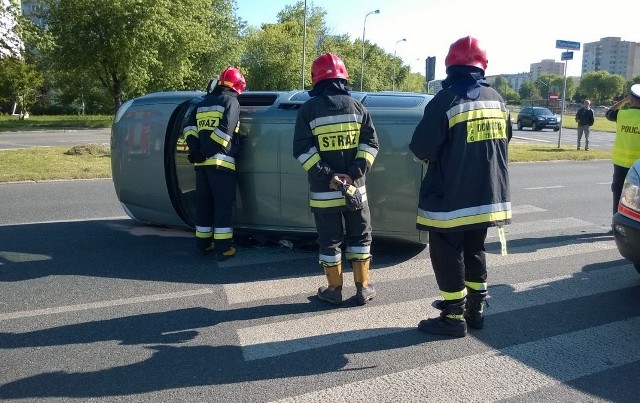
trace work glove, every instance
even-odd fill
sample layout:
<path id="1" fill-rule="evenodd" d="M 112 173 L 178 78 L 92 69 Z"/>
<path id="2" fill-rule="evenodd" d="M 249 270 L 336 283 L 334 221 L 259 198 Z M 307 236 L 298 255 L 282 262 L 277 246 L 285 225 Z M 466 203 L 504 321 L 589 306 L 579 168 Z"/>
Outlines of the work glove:
<path id="1" fill-rule="evenodd" d="M 342 190 L 342 186 L 344 185 L 344 182 L 336 175 L 331 178 L 329 185 L 330 189 L 335 190 Z"/>
<path id="2" fill-rule="evenodd" d="M 199 150 L 193 150 L 191 151 L 190 151 L 187 157 L 190 163 L 201 163 L 205 161 L 206 159 L 205 155 Z"/>
<path id="3" fill-rule="evenodd" d="M 344 196 L 346 205 L 349 210 L 354 211 L 359 210 L 364 208 L 364 203 L 362 199 L 362 195 L 357 187 L 353 185 L 342 184 L 340 190 Z"/>

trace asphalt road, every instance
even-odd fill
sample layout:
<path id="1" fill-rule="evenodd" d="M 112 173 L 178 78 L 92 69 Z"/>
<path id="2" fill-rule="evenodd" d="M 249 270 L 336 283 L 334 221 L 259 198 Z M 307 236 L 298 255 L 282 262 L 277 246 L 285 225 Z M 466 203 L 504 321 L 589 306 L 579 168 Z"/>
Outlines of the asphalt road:
<path id="1" fill-rule="evenodd" d="M 557 145 L 560 139 L 560 145 L 577 146 L 577 129 L 562 128 L 562 132 L 555 132 L 550 129 L 545 129 L 538 131 L 534 131 L 528 128 L 523 128 L 523 130 L 517 130 L 514 125 L 513 137 L 517 140 L 531 142 L 537 142 L 544 144 Z M 594 149 L 611 150 L 613 145 L 615 134 L 608 132 L 601 132 L 591 131 L 589 138 L 589 144 L 590 148 Z M 581 146 L 584 148 L 585 144 L 583 137 Z"/>
<path id="2" fill-rule="evenodd" d="M 94 402 L 448 402 L 542 402 L 638 402 L 640 387 L 640 345 L 640 275 L 618 253 L 609 231 L 611 164 L 606 161 L 511 164 L 514 222 L 506 228 L 509 254 L 501 256 L 496 231 L 490 231 L 487 246 L 491 298 L 485 328 L 456 340 L 423 335 L 415 328 L 420 319 L 438 314 L 430 303 L 439 296 L 426 247 L 374 240 L 372 280 L 380 293 L 367 307 L 357 307 L 350 298 L 340 309 L 329 308 L 315 298 L 315 289 L 325 281 L 317 264 L 317 253 L 311 248 L 289 249 L 272 242 L 260 244 L 243 239 L 236 258 L 220 263 L 194 256 L 192 233 L 148 226 L 123 217 L 110 180 L 0 184 L 0 379 L 0 399 L 29 402 L 89 401 Z M 350 270 L 345 275 L 345 298 L 354 294 Z"/>

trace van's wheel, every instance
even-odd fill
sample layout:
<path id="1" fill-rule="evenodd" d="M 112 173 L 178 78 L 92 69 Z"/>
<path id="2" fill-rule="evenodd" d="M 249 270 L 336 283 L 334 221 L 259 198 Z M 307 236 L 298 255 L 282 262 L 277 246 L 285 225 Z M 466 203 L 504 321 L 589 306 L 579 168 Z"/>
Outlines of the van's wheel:
<path id="1" fill-rule="evenodd" d="M 532 131 L 536 131 L 540 130 L 538 128 L 538 126 L 536 122 L 533 122 L 532 125 Z"/>
<path id="2" fill-rule="evenodd" d="M 518 130 L 522 130 L 523 126 L 521 121 L 517 121 L 517 128 Z"/>

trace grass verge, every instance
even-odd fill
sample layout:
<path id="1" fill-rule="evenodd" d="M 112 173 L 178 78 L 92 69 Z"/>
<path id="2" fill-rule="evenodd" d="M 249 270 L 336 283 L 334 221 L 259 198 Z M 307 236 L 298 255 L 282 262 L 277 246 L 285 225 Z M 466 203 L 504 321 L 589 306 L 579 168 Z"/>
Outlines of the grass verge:
<path id="1" fill-rule="evenodd" d="M 87 179 L 111 178 L 111 162 L 109 145 L 100 144 L 86 144 L 70 148 L 65 147 L 36 148 L 0 151 L 0 182 Z M 572 160 L 581 161 L 601 159 L 610 159 L 610 151 L 593 149 L 588 151 L 580 150 L 567 146 L 558 148 L 552 145 L 532 143 L 512 143 L 509 148 L 509 159 L 511 163 L 563 160 Z"/>
<path id="2" fill-rule="evenodd" d="M 561 146 L 559 149 L 556 145 L 533 143 L 521 143 L 515 144 L 511 143 L 509 147 L 509 161 L 513 163 L 524 162 L 538 162 L 563 160 L 584 161 L 593 160 L 610 159 L 611 155 L 611 151 L 602 150 L 590 148 L 590 151 L 580 150 L 576 150 L 575 146 Z"/>
<path id="3" fill-rule="evenodd" d="M 108 128 L 112 126 L 114 116 L 110 115 L 71 115 L 49 116 L 31 116 L 27 119 L 21 120 L 14 116 L 6 115 L 0 115 L 0 132 L 5 131 L 22 131 L 45 130 L 49 129 L 53 130 L 72 129 L 85 129 Z"/>
<path id="4" fill-rule="evenodd" d="M 109 146 L 100 144 L 87 144 L 70 148 L 65 147 L 36 148 L 0 151 L 0 182 L 53 180 L 58 179 L 88 179 L 111 178 L 111 162 Z"/>

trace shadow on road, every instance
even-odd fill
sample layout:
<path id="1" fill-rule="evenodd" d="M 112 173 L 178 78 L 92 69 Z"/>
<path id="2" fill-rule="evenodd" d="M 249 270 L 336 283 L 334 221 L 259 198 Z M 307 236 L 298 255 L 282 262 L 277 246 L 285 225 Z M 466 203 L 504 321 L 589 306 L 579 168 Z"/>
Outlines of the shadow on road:
<path id="1" fill-rule="evenodd" d="M 114 220 L 53 223 L 7 226 L 3 227 L 3 243 L 0 252 L 0 282 L 20 281 L 54 275 L 75 275 L 125 279 L 162 281 L 198 284 L 221 284 L 322 274 L 317 263 L 317 248 L 307 240 L 292 249 L 260 236 L 260 242 L 251 237 L 243 236 L 237 238 L 239 252 L 237 257 L 219 265 L 212 256 L 200 256 L 195 253 L 195 243 L 190 232 L 152 227 L 130 220 Z M 424 245 L 375 240 L 372 248 L 375 260 L 374 268 L 396 264 L 414 257 L 424 250 Z M 247 269 L 237 270 L 239 264 Z M 263 260 L 250 258 L 262 256 Z M 260 270 L 249 269 L 258 266 Z"/>

